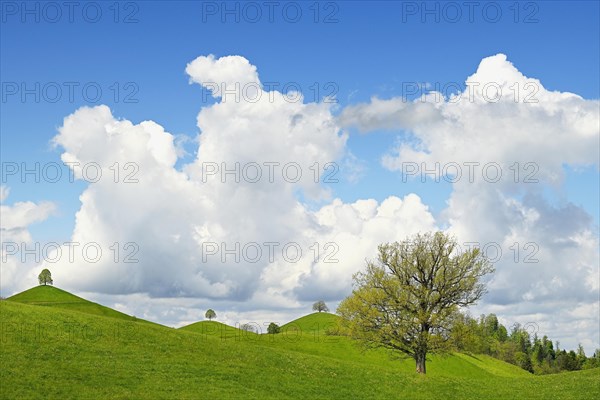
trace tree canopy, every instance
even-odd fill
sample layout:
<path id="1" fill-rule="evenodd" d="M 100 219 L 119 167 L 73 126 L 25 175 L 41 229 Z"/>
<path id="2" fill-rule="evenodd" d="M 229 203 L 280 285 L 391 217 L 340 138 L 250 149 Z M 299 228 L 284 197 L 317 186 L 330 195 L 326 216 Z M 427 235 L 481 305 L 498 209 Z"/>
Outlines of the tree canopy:
<path id="1" fill-rule="evenodd" d="M 324 312 L 329 312 L 329 309 L 323 300 L 318 300 L 320 301 L 315 302 L 312 307 L 313 311 Z"/>
<path id="2" fill-rule="evenodd" d="M 205 318 L 208 318 L 209 320 L 209 321 L 217 317 L 217 315 L 214 310 L 210 309 L 208 309 L 205 314 Z"/>
<path id="3" fill-rule="evenodd" d="M 480 279 L 493 271 L 491 264 L 478 248 L 461 252 L 455 239 L 441 232 L 414 235 L 404 241 L 379 245 L 378 262 L 367 262 L 366 270 L 354 275 L 354 289 L 351 295 L 341 302 L 337 311 L 350 335 L 369 347 L 384 347 L 415 359 L 417 372 L 426 374 L 426 357 L 428 352 L 445 351 L 448 347 L 452 322 L 460 308 L 473 304 L 485 294 L 485 286 Z"/>
<path id="4" fill-rule="evenodd" d="M 275 323 L 271 322 L 268 327 L 267 332 L 270 334 L 275 334 L 280 333 L 280 326 L 279 326 Z"/>
<path id="5" fill-rule="evenodd" d="M 47 269 L 43 269 L 39 275 L 38 276 L 38 280 L 40 285 L 46 285 L 48 284 L 53 285 L 53 281 L 51 276 L 51 272 Z"/>
<path id="6" fill-rule="evenodd" d="M 552 341 L 545 335 L 539 338 L 537 334 L 537 327 L 533 325 L 522 326 L 517 323 L 513 324 L 510 330 L 501 324 L 495 314 L 482 315 L 477 319 L 461 313 L 454 321 L 451 336 L 453 350 L 475 354 L 485 354 L 518 366 L 525 370 L 538 374 L 547 374 L 600 367 L 600 349 L 591 357 L 586 356 L 583 347 L 579 345 L 577 351 L 559 350 L 558 345 L 554 346 Z"/>

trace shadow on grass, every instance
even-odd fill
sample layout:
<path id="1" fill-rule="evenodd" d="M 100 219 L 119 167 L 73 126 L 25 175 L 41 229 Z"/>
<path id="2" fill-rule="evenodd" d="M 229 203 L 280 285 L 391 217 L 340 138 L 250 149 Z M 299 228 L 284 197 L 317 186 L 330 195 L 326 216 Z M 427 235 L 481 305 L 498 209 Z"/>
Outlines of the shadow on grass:
<path id="1" fill-rule="evenodd" d="M 482 361 L 481 359 L 470 353 L 461 353 L 463 354 L 474 359 L 478 361 Z"/>

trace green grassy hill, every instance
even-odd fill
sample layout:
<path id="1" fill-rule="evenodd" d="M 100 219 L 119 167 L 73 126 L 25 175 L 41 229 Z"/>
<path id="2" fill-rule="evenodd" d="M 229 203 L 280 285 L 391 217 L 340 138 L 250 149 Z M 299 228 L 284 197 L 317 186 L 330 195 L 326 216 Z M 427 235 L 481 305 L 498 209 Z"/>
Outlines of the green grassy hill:
<path id="1" fill-rule="evenodd" d="M 337 331 L 339 316 L 333 314 L 322 312 L 316 312 L 297 319 L 286 324 L 281 327 L 282 332 L 290 334 L 295 331 L 299 331 L 304 335 L 320 335 L 325 334 L 329 331 Z"/>
<path id="2" fill-rule="evenodd" d="M 13 301 L 0 301 L 0 383 L 0 399 L 228 399 L 249 398 L 282 399 L 501 399 L 587 399 L 600 397 L 600 369 L 543 376 L 534 376 L 516 367 L 485 356 L 452 355 L 446 357 L 430 356 L 427 376 L 416 375 L 413 360 L 396 360 L 384 351 L 361 352 L 348 338 L 323 334 L 314 325 L 334 323 L 337 317 L 330 314 L 312 314 L 289 323 L 281 334 L 249 334 L 213 321 L 203 321 L 177 330 L 154 324 L 140 324 L 127 319 L 88 314 L 58 307 L 45 307 Z"/>
<path id="3" fill-rule="evenodd" d="M 257 336 L 256 333 L 246 331 L 215 321 L 201 321 L 183 327 L 178 329 L 184 331 L 193 332 L 198 334 L 205 335 L 224 340 L 229 339 L 240 339 L 245 338 L 248 336 Z"/>
<path id="4" fill-rule="evenodd" d="M 120 319 L 150 323 L 149 321 L 141 320 L 110 308 L 84 299 L 61 289 L 51 286 L 40 285 L 14 295 L 5 300 L 16 302 L 27 304 L 59 308 L 67 310 L 74 311 Z"/>

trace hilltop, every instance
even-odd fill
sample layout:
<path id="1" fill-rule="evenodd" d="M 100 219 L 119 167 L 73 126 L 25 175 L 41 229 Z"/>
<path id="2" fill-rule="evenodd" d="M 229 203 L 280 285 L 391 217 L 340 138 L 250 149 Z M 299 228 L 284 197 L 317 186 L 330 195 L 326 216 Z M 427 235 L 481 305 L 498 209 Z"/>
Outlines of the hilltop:
<path id="1" fill-rule="evenodd" d="M 53 286 L 40 285 L 14 295 L 6 299 L 8 301 L 16 302 L 25 304 L 57 308 L 89 314 L 103 316 L 132 321 L 149 322 L 123 313 L 108 307 L 95 303 Z"/>
<path id="2" fill-rule="evenodd" d="M 334 314 L 323 312 L 315 312 L 284 324 L 280 329 L 284 332 L 288 332 L 298 330 L 304 334 L 319 335 L 337 331 L 338 323 L 340 317 Z"/>
<path id="3" fill-rule="evenodd" d="M 245 337 L 254 335 L 255 337 L 257 333 L 242 330 L 217 321 L 201 321 L 179 328 L 179 330 L 191 332 L 210 336 L 221 339 L 232 339 Z"/>

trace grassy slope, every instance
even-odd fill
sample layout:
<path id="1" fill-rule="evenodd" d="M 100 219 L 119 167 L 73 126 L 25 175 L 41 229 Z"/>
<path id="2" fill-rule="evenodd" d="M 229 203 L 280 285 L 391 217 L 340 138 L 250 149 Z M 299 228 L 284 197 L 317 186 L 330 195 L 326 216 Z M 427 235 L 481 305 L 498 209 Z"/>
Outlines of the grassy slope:
<path id="1" fill-rule="evenodd" d="M 149 321 L 138 319 L 105 306 L 89 301 L 58 288 L 51 286 L 37 286 L 10 297 L 7 300 L 26 304 L 53 307 L 90 314 L 133 321 L 145 322 L 149 323 Z"/>
<path id="2" fill-rule="evenodd" d="M 600 369 L 540 377 L 531 375 L 515 367 L 484 356 L 471 357 L 464 355 L 430 358 L 427 376 L 416 376 L 412 360 L 393 360 L 384 351 L 371 351 L 363 354 L 346 338 L 320 334 L 321 330 L 311 330 L 311 325 L 328 324 L 335 316 L 320 314 L 309 315 L 291 323 L 303 329 L 300 335 L 290 328 L 278 335 L 222 335 L 213 333 L 213 327 L 232 333 L 240 333 L 234 328 L 223 327 L 217 322 L 202 322 L 177 330 L 157 325 L 135 323 L 131 321 L 18 303 L 13 301 L 1 301 L 0 398 L 89 399 L 155 399 L 242 398 L 318 398 L 503 399 L 586 399 L 600 397 Z"/>
<path id="3" fill-rule="evenodd" d="M 335 330 L 340 317 L 334 314 L 322 312 L 323 313 L 316 312 L 297 319 L 286 324 L 281 327 L 284 332 L 288 331 L 299 330 L 304 333 L 315 334 L 323 334 L 329 329 Z"/>
<path id="4" fill-rule="evenodd" d="M 327 335 L 326 333 L 331 330 L 335 331 L 339 317 L 333 314 L 325 313 L 315 313 L 300 318 L 282 326 L 282 335 L 265 335 L 266 339 L 264 343 L 268 345 L 282 347 L 290 350 L 343 360 L 349 363 L 355 363 L 361 365 L 369 364 L 379 366 L 384 365 L 391 369 L 399 369 L 406 374 L 414 374 L 415 367 L 413 359 L 400 358 L 383 349 L 364 351 L 354 342 L 344 337 Z M 480 377 L 490 375 L 509 377 L 529 377 L 530 374 L 518 367 L 484 355 L 471 356 L 460 354 L 444 356 L 429 356 L 428 371 L 430 375 L 457 377 Z"/>
<path id="5" fill-rule="evenodd" d="M 184 331 L 193 332 L 202 335 L 210 336 L 216 338 L 225 340 L 227 339 L 244 338 L 247 336 L 257 336 L 255 333 L 246 331 L 215 321 L 201 321 L 183 327 L 178 329 Z"/>

